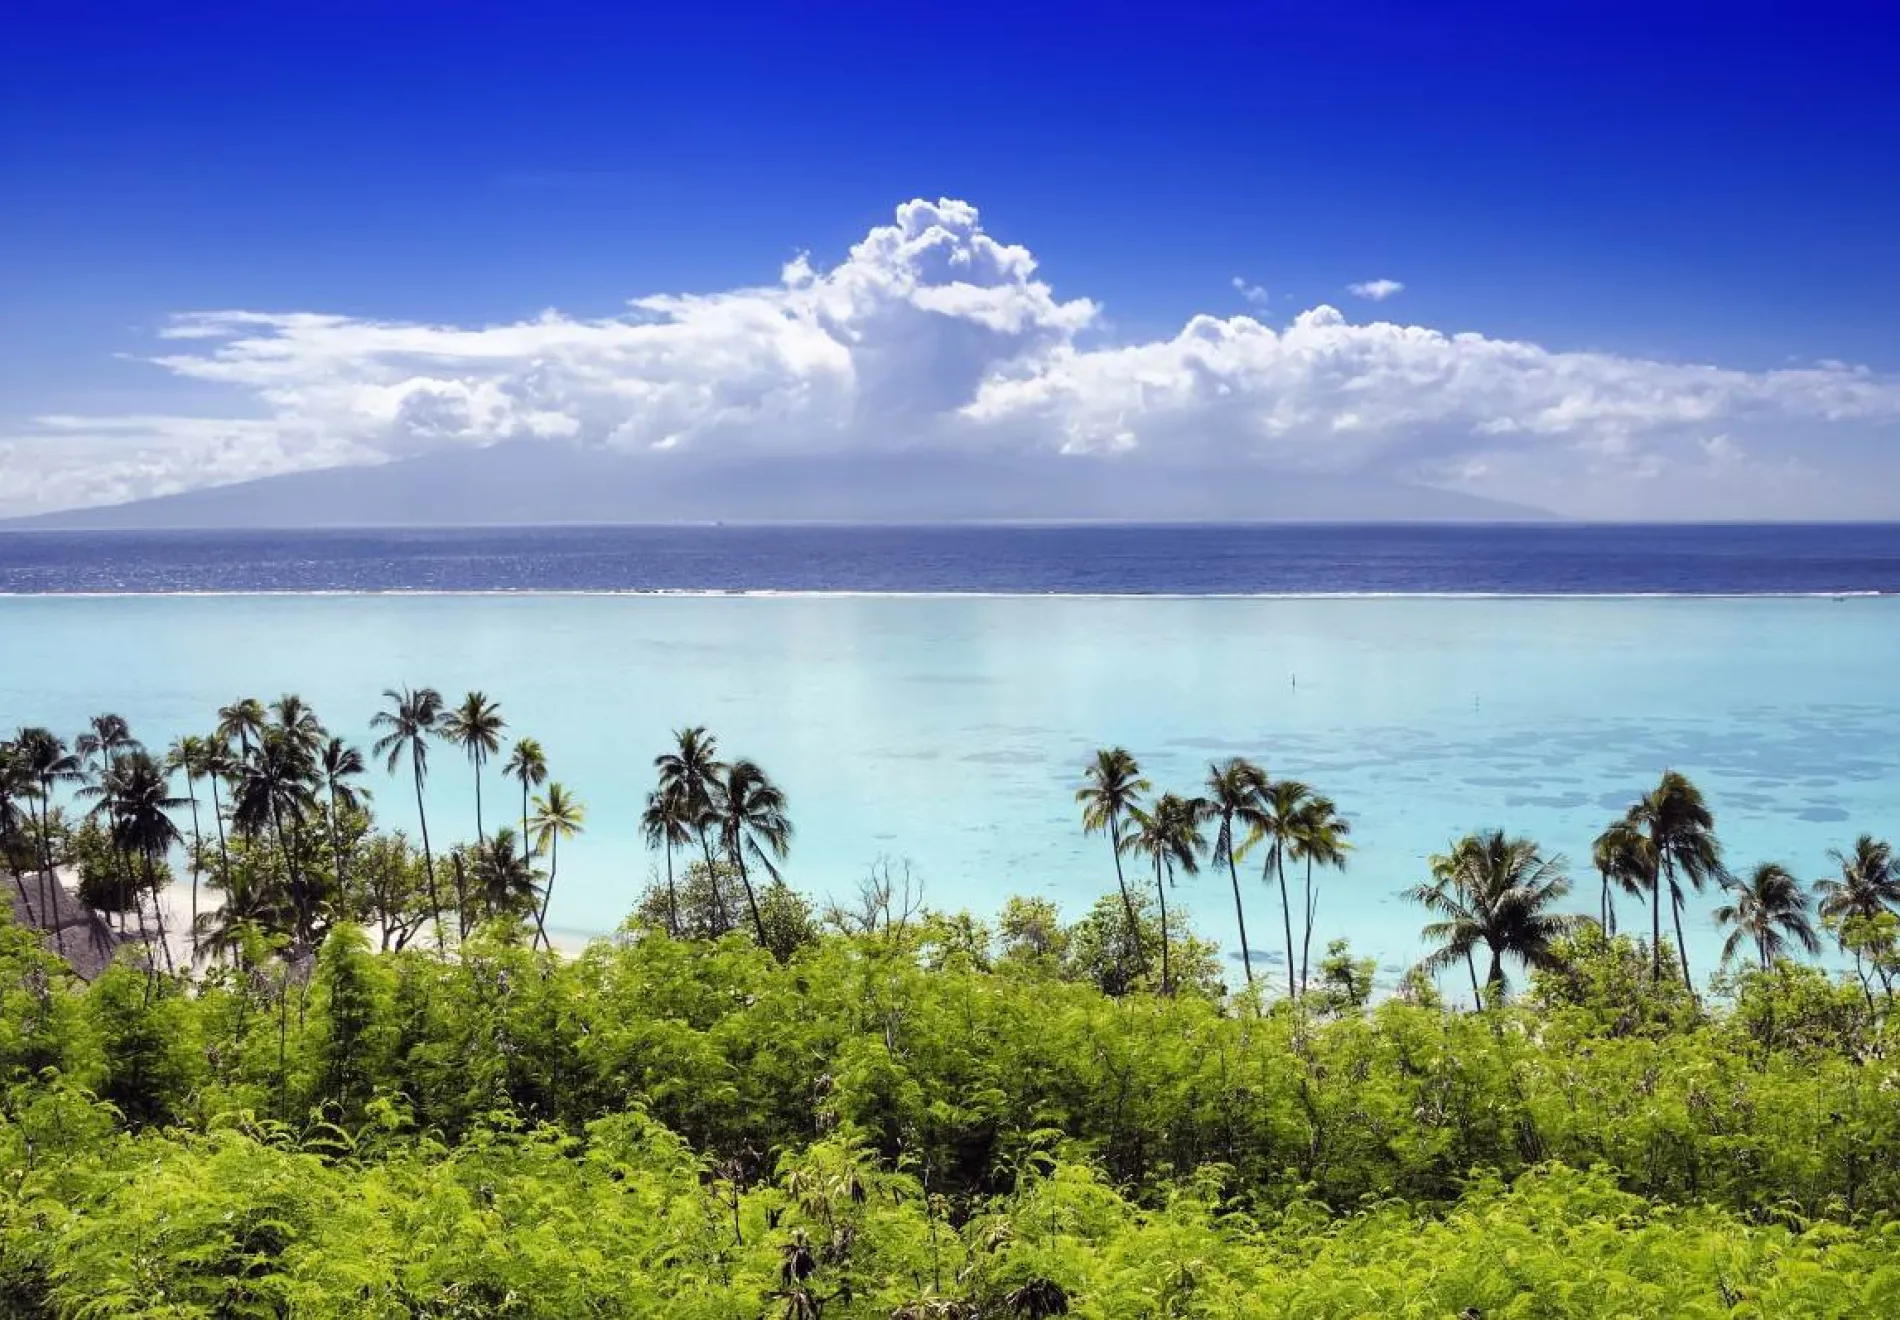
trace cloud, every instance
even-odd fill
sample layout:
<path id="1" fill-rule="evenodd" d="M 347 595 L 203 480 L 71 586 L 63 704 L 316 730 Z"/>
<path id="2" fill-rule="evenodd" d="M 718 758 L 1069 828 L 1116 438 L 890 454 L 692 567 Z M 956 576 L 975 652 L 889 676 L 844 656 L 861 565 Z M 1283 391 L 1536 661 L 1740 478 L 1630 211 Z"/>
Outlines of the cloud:
<path id="1" fill-rule="evenodd" d="M 1115 343 L 1096 302 L 1058 295 L 1041 277 L 1030 250 L 990 236 L 969 203 L 908 201 L 831 266 L 801 254 L 769 282 L 720 292 L 646 294 L 618 315 L 589 320 L 552 310 L 522 321 L 466 326 L 293 311 L 222 310 L 179 314 L 161 329 L 153 365 L 204 390 L 229 392 L 232 416 L 50 416 L 0 438 L 0 514 L 110 502 L 254 477 L 517 441 L 650 453 L 789 457 L 913 451 L 1061 455 L 1074 461 L 1357 475 L 1426 482 L 1610 517 L 1627 510 L 1632 480 L 1712 473 L 1711 499 L 1739 499 L 1753 479 L 1825 500 L 1826 452 L 1841 437 L 1890 434 L 1900 416 L 1900 379 L 1837 363 L 1754 371 L 1588 352 L 1382 321 L 1358 323 L 1323 305 L 1273 325 L 1246 280 L 1234 280 L 1252 314 L 1195 316 L 1170 337 Z M 1810 485 L 1782 481 L 1797 456 Z M 1678 516 L 1694 501 L 1677 492 Z"/>
<path id="2" fill-rule="evenodd" d="M 1381 278 L 1349 285 L 1347 291 L 1359 298 L 1377 302 L 1386 300 L 1402 292 L 1405 286 L 1402 282 L 1390 279 Z"/>
<path id="3" fill-rule="evenodd" d="M 1266 288 L 1251 283 L 1241 276 L 1234 276 L 1231 282 L 1234 289 L 1248 302 L 1257 306 L 1265 307 L 1270 302 L 1270 293 Z"/>

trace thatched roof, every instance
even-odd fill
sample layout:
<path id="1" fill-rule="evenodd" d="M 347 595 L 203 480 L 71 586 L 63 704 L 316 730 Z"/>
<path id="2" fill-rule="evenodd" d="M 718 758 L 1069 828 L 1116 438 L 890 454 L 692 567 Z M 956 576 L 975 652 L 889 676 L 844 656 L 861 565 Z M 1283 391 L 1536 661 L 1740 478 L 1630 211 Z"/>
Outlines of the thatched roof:
<path id="1" fill-rule="evenodd" d="M 62 953 L 77 975 L 90 982 L 110 965 L 118 949 L 127 943 L 138 944 L 137 937 L 113 932 L 98 914 L 83 906 L 69 890 L 55 878 L 49 878 L 43 887 L 38 874 L 25 874 L 16 885 L 10 876 L 2 880 L 16 924 L 41 931 L 46 946 Z M 41 912 L 43 895 L 50 899 Z"/>

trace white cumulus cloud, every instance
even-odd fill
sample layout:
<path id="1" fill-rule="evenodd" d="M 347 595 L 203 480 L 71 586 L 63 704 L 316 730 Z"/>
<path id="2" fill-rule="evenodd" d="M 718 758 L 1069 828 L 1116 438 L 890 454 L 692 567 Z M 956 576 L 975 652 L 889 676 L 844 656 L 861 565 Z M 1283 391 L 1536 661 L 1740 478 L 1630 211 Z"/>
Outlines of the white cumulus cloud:
<path id="1" fill-rule="evenodd" d="M 153 365 L 181 379 L 230 391 L 232 419 L 191 416 L 47 416 L 0 438 L 0 514 L 109 502 L 274 474 L 516 442 L 746 457 L 912 451 L 1065 455 L 1074 460 L 1337 473 L 1433 483 L 1601 515 L 1635 513 L 1634 481 L 1671 472 L 1712 474 L 1737 492 L 1765 474 L 1784 485 L 1788 462 L 1814 473 L 1832 435 L 1889 434 L 1900 417 L 1900 379 L 1837 363 L 1757 371 L 1585 352 L 1383 321 L 1360 323 L 1325 305 L 1272 324 L 1257 286 L 1234 279 L 1252 314 L 1195 316 L 1169 337 L 1115 343 L 1095 301 L 1055 293 L 1029 250 L 989 235 L 973 205 L 951 199 L 907 202 L 832 264 L 800 254 L 769 282 L 717 292 L 644 294 L 615 316 L 582 319 L 553 310 L 516 322 L 465 326 L 292 311 L 184 312 L 161 329 Z M 1353 290 L 1380 299 L 1401 286 L 1381 279 Z"/>
<path id="2" fill-rule="evenodd" d="M 1360 298 L 1372 301 L 1383 301 L 1394 296 L 1403 291 L 1405 285 L 1400 281 L 1383 278 L 1348 285 L 1348 292 Z"/>

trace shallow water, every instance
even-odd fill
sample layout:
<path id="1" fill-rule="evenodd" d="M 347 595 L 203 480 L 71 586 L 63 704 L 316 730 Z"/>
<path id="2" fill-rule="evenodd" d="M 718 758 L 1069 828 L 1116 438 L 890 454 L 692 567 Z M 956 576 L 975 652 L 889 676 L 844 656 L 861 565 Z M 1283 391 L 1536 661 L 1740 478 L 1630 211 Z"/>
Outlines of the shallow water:
<path id="1" fill-rule="evenodd" d="M 1091 749 L 1115 741 L 1134 749 L 1158 788 L 1195 788 L 1210 759 L 1244 753 L 1330 793 L 1353 823 L 1355 851 L 1345 876 L 1326 879 L 1316 947 L 1341 934 L 1392 970 L 1416 955 L 1420 914 L 1396 895 L 1422 877 L 1426 856 L 1466 829 L 1502 824 L 1578 859 L 1578 908 L 1595 911 L 1587 848 L 1595 832 L 1667 766 L 1687 772 L 1706 788 L 1735 863 L 1780 859 L 1810 878 L 1859 830 L 1892 830 L 1900 777 L 1900 707 L 1890 675 L 1900 635 L 1900 601 L 1889 599 L 1170 599 L 489 595 L 26 597 L 0 600 L 0 724 L 43 723 L 72 732 L 92 713 L 115 708 L 152 745 L 212 724 L 215 708 L 239 695 L 299 691 L 337 732 L 362 739 L 385 686 L 431 683 L 452 698 L 475 686 L 499 698 L 511 730 L 540 738 L 558 777 L 588 804 L 588 833 L 564 851 L 552 922 L 579 932 L 611 929 L 651 872 L 634 826 L 653 757 L 680 723 L 708 724 L 726 752 L 758 758 L 788 790 L 798 834 L 787 878 L 809 892 L 847 896 L 877 858 L 909 859 L 932 905 L 993 913 L 1010 893 L 1046 893 L 1074 913 L 1114 883 L 1105 843 L 1081 836 L 1071 795 Z M 437 839 L 474 832 L 470 769 L 445 746 L 432 759 L 430 818 Z M 1207 935 L 1237 948 L 1224 878 L 1204 873 L 1174 895 Z M 407 781 L 373 776 L 379 811 L 392 825 L 414 825 Z M 1248 879 L 1255 948 L 1273 948 L 1274 913 L 1257 878 Z M 484 792 L 490 827 L 519 813 L 519 796 L 492 770 Z M 1707 965 L 1718 941 L 1698 912 L 1691 951 Z"/>

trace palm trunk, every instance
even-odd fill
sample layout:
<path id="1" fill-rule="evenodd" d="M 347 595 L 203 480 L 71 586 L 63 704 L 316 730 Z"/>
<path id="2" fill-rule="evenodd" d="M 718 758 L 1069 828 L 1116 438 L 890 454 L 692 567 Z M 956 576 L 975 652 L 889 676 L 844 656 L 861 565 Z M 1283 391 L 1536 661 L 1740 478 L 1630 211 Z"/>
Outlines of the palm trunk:
<path id="1" fill-rule="evenodd" d="M 1677 939 L 1679 959 L 1685 988 L 1693 1001 L 1696 997 L 1684 940 L 1681 916 L 1681 905 L 1680 896 L 1672 883 L 1671 892 L 1672 918 Z"/>
<path id="2" fill-rule="evenodd" d="M 705 830 L 701 829 L 699 833 L 712 897 L 713 916 L 716 929 L 712 933 L 715 938 L 723 936 L 730 928 L 720 889 L 716 868 L 710 846 L 710 840 Z"/>
<path id="3" fill-rule="evenodd" d="M 478 844 L 484 841 L 482 793 L 481 774 L 481 765 L 479 761 L 474 761 L 474 772 L 475 800 L 477 823 Z"/>
<path id="4" fill-rule="evenodd" d="M 1314 922 L 1314 903 L 1312 879 L 1313 869 L 1313 858 L 1309 855 L 1305 858 L 1304 909 L 1304 926 L 1302 940 L 1300 971 L 1300 984 L 1303 990 L 1309 982 L 1310 946 Z"/>
<path id="5" fill-rule="evenodd" d="M 528 823 L 529 799 L 529 784 L 525 775 L 522 780 L 522 852 L 524 867 L 531 869 L 532 856 Z"/>
<path id="6" fill-rule="evenodd" d="M 1161 855 L 1157 853 L 1155 863 L 1156 881 L 1159 904 L 1159 913 L 1162 953 L 1162 993 L 1166 995 L 1172 993 L 1169 937 L 1167 919 L 1166 891 L 1163 879 L 1163 863 Z"/>
<path id="7" fill-rule="evenodd" d="M 271 808 L 273 828 L 277 836 L 280 853 L 284 861 L 298 928 L 298 938 L 300 947 L 307 945 L 309 932 L 306 917 L 306 904 L 295 866 L 294 859 L 282 822 L 280 809 L 273 800 Z"/>
<path id="8" fill-rule="evenodd" d="M 743 858 L 743 852 L 739 846 L 729 848 L 729 854 L 739 873 L 760 948 L 767 948 L 767 938 L 761 915 Z"/>
<path id="9" fill-rule="evenodd" d="M 1139 925 L 1131 895 L 1126 883 L 1121 859 L 1122 849 L 1118 818 L 1111 817 L 1110 824 L 1111 844 L 1114 856 L 1118 885 L 1123 903 L 1126 922 L 1126 937 L 1129 948 L 1135 959 L 1137 971 L 1145 975 L 1147 970 L 1145 956 L 1141 946 Z"/>
<path id="10" fill-rule="evenodd" d="M 442 924 L 439 895 L 433 864 L 432 853 L 426 819 L 426 811 L 424 803 L 422 770 L 412 756 L 412 763 L 420 828 L 425 856 L 425 866 L 433 921 L 439 950 L 446 948 Z"/>
<path id="11" fill-rule="evenodd" d="M 58 901 L 56 891 L 60 883 L 53 867 L 50 836 L 50 817 L 51 779 L 42 780 L 42 793 L 40 807 L 40 848 L 42 859 L 42 868 L 39 882 L 42 924 L 50 923 L 57 951 L 63 956 L 63 932 L 59 920 L 64 904 Z M 49 899 L 52 900 L 49 914 Z"/>
<path id="12" fill-rule="evenodd" d="M 1466 948 L 1465 957 L 1474 997 L 1474 1009 L 1481 1010 L 1484 1006 L 1484 1001 L 1479 981 L 1476 975 L 1475 964 L 1470 948 Z"/>
<path id="13" fill-rule="evenodd" d="M 1492 993 L 1492 1000 L 1494 1004 L 1503 1002 L 1504 974 L 1502 964 L 1502 951 L 1493 946 L 1486 988 Z"/>
<path id="14" fill-rule="evenodd" d="M 1268 858 L 1276 871 L 1282 904 L 1285 933 L 1289 999 L 1298 999 L 1298 990 L 1295 980 L 1294 944 L 1290 916 L 1290 904 L 1284 876 L 1283 860 L 1280 847 L 1276 842 Z"/>
<path id="15" fill-rule="evenodd" d="M 1237 921 L 1240 936 L 1246 982 L 1250 989 L 1253 984 L 1253 976 L 1241 893 L 1231 847 L 1231 831 L 1229 831 L 1228 846 L 1225 850 L 1229 864 L 1230 878 L 1235 902 Z"/>
<path id="16" fill-rule="evenodd" d="M 673 843 L 669 840 L 664 847 L 667 888 L 669 935 L 676 940 L 680 937 L 678 906 L 673 861 Z M 553 881 L 550 875 L 550 886 Z"/>
<path id="17" fill-rule="evenodd" d="M 550 869 L 547 883 L 535 918 L 539 940 L 548 952 L 552 953 L 551 941 L 547 935 L 545 927 L 545 917 L 549 906 L 558 866 L 558 833 L 550 833 Z"/>
<path id="18" fill-rule="evenodd" d="M 466 877 L 462 849 L 455 849 L 450 853 L 456 893 L 458 940 L 466 940 L 468 929 L 468 901 Z"/>
<path id="19" fill-rule="evenodd" d="M 330 838 L 332 845 L 337 892 L 340 897 L 344 888 L 345 870 L 341 845 L 336 796 L 336 786 L 333 780 L 329 785 L 328 822 Z"/>
<path id="20" fill-rule="evenodd" d="M 152 894 L 154 905 L 154 919 L 157 925 L 159 944 L 164 953 L 168 975 L 175 973 L 175 966 L 170 949 L 151 854 L 146 851 L 143 858 L 145 889 Z"/>
<path id="21" fill-rule="evenodd" d="M 202 851 L 202 843 L 195 791 L 195 778 L 188 773 L 187 778 L 192 820 L 193 844 L 191 863 L 191 930 L 190 934 L 192 957 L 195 964 L 198 951 L 197 941 L 198 895 L 200 871 L 199 858 Z"/>
<path id="22" fill-rule="evenodd" d="M 1660 983 L 1660 962 L 1661 869 L 1659 868 L 1652 880 L 1651 892 L 1652 924 L 1652 984 Z"/>
<path id="23" fill-rule="evenodd" d="M 215 773 L 209 776 L 214 807 L 214 821 L 217 828 L 222 869 L 228 883 L 230 870 L 222 810 L 218 792 L 218 777 Z"/>

